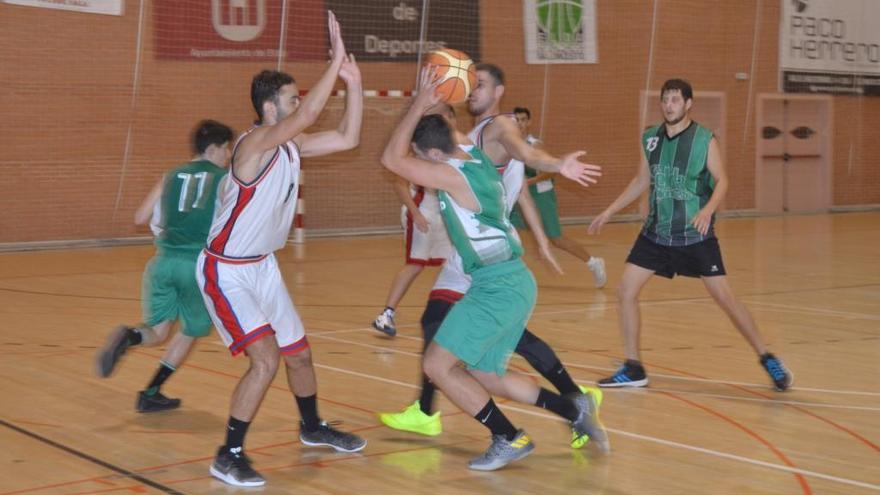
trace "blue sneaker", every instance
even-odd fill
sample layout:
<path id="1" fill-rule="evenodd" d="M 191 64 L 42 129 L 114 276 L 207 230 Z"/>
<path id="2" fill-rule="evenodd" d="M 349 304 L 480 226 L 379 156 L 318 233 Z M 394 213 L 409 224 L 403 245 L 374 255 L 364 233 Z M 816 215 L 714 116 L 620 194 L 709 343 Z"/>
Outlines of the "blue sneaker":
<path id="1" fill-rule="evenodd" d="M 611 376 L 600 380 L 596 383 L 601 387 L 609 388 L 620 387 L 644 387 L 649 383 L 643 366 L 625 363 Z"/>
<path id="2" fill-rule="evenodd" d="M 793 374 L 785 366 L 782 361 L 771 353 L 766 353 L 760 357 L 760 363 L 772 379 L 774 386 L 777 391 L 785 391 L 793 384 Z"/>

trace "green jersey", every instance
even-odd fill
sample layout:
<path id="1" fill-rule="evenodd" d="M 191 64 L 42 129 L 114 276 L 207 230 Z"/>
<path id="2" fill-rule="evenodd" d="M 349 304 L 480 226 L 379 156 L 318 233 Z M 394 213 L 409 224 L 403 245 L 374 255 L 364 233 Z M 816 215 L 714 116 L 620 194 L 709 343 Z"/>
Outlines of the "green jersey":
<path id="1" fill-rule="evenodd" d="M 227 173 L 227 169 L 219 167 L 208 160 L 195 160 L 175 168 L 166 175 L 162 195 L 158 203 L 158 211 L 154 211 L 154 222 L 157 222 L 157 244 L 161 250 L 183 253 L 191 253 L 194 257 L 204 248 L 212 222 L 219 183 Z"/>
<path id="2" fill-rule="evenodd" d="M 470 160 L 450 159 L 447 163 L 457 170 L 465 179 L 479 206 L 478 211 L 472 211 L 461 206 L 445 191 L 438 191 L 441 213 L 451 242 L 461 258 L 463 271 L 469 274 L 483 267 L 519 258 L 522 253 L 522 248 L 509 219 L 504 187 L 501 177 L 490 160 L 478 148 L 470 146 L 460 147 L 472 156 Z"/>
<path id="3" fill-rule="evenodd" d="M 687 246 L 714 237 L 714 214 L 707 235 L 702 235 L 691 223 L 698 211 L 710 200 L 715 182 L 707 167 L 709 143 L 713 137 L 713 132 L 693 121 L 686 129 L 673 137 L 667 136 L 665 124 L 649 128 L 642 134 L 642 143 L 651 176 L 649 211 L 641 233 L 655 243 L 668 246 Z"/>

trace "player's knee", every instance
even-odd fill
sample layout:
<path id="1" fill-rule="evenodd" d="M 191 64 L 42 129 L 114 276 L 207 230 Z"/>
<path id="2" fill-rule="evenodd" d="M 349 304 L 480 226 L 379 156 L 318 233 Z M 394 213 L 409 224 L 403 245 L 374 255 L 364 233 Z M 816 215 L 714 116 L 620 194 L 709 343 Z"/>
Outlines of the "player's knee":
<path id="1" fill-rule="evenodd" d="M 262 378 L 270 380 L 275 376 L 279 364 L 277 355 L 262 354 L 258 356 L 253 356 L 251 359 L 250 371 L 249 372 L 257 375 Z"/>
<path id="2" fill-rule="evenodd" d="M 284 356 L 285 364 L 288 368 L 295 370 L 312 366 L 312 362 L 310 349 L 305 349 L 294 354 Z"/>
<path id="3" fill-rule="evenodd" d="M 622 281 L 616 290 L 617 297 L 620 302 L 632 303 L 637 301 L 638 293 L 638 288 L 633 285 L 626 282 L 627 281 Z"/>
<path id="4" fill-rule="evenodd" d="M 537 371 L 543 375 L 547 373 L 553 369 L 559 361 L 553 350 L 542 340 L 528 330 L 526 330 L 515 350 L 515 352 L 521 356 Z"/>
<path id="5" fill-rule="evenodd" d="M 425 375 L 428 376 L 431 381 L 436 382 L 444 377 L 449 371 L 449 366 L 437 355 L 435 353 L 427 352 L 422 363 L 422 368 Z"/>

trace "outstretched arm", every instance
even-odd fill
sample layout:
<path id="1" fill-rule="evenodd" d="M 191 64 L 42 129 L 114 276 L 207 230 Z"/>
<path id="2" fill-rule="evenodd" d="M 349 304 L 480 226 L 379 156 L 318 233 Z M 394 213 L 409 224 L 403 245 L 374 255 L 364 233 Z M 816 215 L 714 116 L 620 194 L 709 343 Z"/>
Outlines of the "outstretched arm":
<path id="1" fill-rule="evenodd" d="M 498 139 L 509 155 L 537 170 L 557 173 L 586 187 L 597 182 L 597 177 L 601 176 L 601 166 L 581 162 L 577 159 L 584 155 L 584 151 L 573 152 L 560 158 L 553 156 L 541 149 L 533 147 L 526 142 L 514 122 L 508 119 L 496 119 L 490 126 L 498 126 L 493 131 L 498 133 Z"/>
<path id="2" fill-rule="evenodd" d="M 346 82 L 346 104 L 345 113 L 337 129 L 311 134 L 301 133 L 297 139 L 297 143 L 304 157 L 324 155 L 355 148 L 359 142 L 363 111 L 363 93 L 361 75 L 353 54 L 349 54 L 345 58 L 338 75 Z"/>
<path id="3" fill-rule="evenodd" d="M 621 194 L 601 213 L 593 219 L 588 229 L 588 234 L 598 234 L 602 226 L 609 221 L 614 214 L 618 212 L 637 199 L 650 186 L 650 170 L 646 161 L 643 157 L 639 164 L 636 176 L 630 182 Z"/>

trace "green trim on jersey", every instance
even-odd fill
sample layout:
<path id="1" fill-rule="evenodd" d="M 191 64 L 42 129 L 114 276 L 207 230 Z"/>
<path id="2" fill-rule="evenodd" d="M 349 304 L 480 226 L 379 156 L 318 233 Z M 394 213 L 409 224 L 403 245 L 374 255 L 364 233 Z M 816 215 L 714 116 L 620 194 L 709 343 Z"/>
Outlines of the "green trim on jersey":
<path id="1" fill-rule="evenodd" d="M 500 175 L 486 155 L 475 147 L 462 147 L 471 155 L 472 160 L 449 159 L 448 164 L 462 174 L 479 205 L 479 210 L 475 212 L 462 207 L 445 191 L 438 191 L 441 214 L 452 244 L 461 257 L 464 271 L 469 274 L 480 268 L 491 265 L 519 258 L 522 253 L 522 248 L 510 222 L 506 206 L 504 187 Z"/>
<path id="2" fill-rule="evenodd" d="M 665 124 L 649 128 L 642 135 L 643 148 L 651 174 L 651 184 L 649 200 L 649 211 L 641 233 L 655 243 L 670 246 L 683 246 L 698 243 L 714 236 L 714 214 L 707 235 L 701 235 L 691 223 L 694 217 L 709 200 L 714 189 L 715 181 L 707 167 L 708 148 L 713 136 L 712 131 L 692 121 L 687 128 L 672 138 L 667 136 Z"/>
<path id="3" fill-rule="evenodd" d="M 159 224 L 162 231 L 157 237 L 156 244 L 163 250 L 189 253 L 195 256 L 204 248 L 211 227 L 216 201 L 218 185 L 228 171 L 206 160 L 195 160 L 175 168 L 166 175 L 160 205 L 161 214 Z"/>

